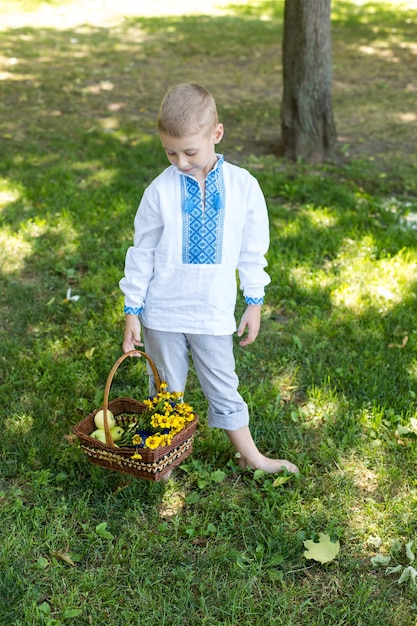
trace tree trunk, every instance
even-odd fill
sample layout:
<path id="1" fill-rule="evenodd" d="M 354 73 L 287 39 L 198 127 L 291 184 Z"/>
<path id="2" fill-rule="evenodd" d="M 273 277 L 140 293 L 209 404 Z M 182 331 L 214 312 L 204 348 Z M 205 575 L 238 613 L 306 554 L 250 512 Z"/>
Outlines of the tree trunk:
<path id="1" fill-rule="evenodd" d="M 336 149 L 337 137 L 332 108 L 331 91 L 332 72 L 330 0 L 286 0 L 285 8 L 283 48 L 283 96 L 281 112 L 282 155 L 292 160 L 302 159 L 311 162 L 322 162 L 332 157 Z"/>

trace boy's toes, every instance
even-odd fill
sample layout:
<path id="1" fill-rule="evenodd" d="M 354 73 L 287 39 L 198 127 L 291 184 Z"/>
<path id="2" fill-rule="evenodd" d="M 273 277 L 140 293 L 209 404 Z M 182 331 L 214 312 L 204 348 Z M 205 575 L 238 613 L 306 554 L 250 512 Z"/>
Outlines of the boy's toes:
<path id="1" fill-rule="evenodd" d="M 286 470 L 287 471 L 291 473 L 299 473 L 299 468 L 294 464 L 288 461 L 284 460 L 283 462 L 282 460 L 281 471 L 282 471 Z"/>

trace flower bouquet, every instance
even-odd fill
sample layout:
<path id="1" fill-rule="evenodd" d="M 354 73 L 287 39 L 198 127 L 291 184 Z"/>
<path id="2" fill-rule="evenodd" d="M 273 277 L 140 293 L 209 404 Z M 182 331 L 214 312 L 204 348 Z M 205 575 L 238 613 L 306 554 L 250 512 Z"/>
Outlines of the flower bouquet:
<path id="1" fill-rule="evenodd" d="M 191 406 L 183 402 L 181 392 L 169 393 L 166 384 L 160 381 L 159 375 L 151 358 L 142 351 L 134 350 L 119 357 L 109 375 L 105 386 L 103 407 L 94 411 L 75 426 L 74 431 L 80 441 L 81 447 L 91 462 L 107 469 L 155 481 L 161 478 L 191 454 L 198 418 Z M 157 392 L 155 396 L 142 401 L 125 397 L 109 400 L 110 387 L 115 373 L 122 361 L 131 356 L 144 356 L 150 365 L 154 378 Z"/>
<path id="2" fill-rule="evenodd" d="M 142 459 L 141 449 L 155 450 L 160 447 L 165 447 L 171 444 L 175 435 L 184 430 L 187 425 L 195 419 L 193 408 L 188 404 L 182 401 L 182 392 L 167 392 L 168 386 L 165 382 L 161 382 L 159 390 L 156 396 L 147 398 L 143 402 L 145 409 L 142 413 L 135 416 L 135 420 L 131 421 L 117 440 L 117 446 L 134 446 L 135 451 L 132 455 L 132 459 Z"/>

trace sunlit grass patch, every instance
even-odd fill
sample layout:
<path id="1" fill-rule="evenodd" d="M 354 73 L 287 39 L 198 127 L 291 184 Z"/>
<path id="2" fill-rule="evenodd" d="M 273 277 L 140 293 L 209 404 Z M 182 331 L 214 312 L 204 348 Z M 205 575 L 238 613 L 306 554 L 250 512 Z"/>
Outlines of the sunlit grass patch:
<path id="1" fill-rule="evenodd" d="M 20 435 L 29 433 L 32 429 L 34 420 L 32 415 L 21 413 L 16 414 L 7 416 L 5 422 L 5 429 L 7 434 L 14 435 Z"/>
<path id="2" fill-rule="evenodd" d="M 4 274 L 9 274 L 16 273 L 22 270 L 25 264 L 25 260 L 30 256 L 33 250 L 33 245 L 24 235 L 13 233 L 6 229 L 3 229 L 0 233 L 0 265 Z"/>
<path id="3" fill-rule="evenodd" d="M 308 391 L 308 395 L 302 406 L 299 410 L 299 414 L 304 422 L 308 427 L 317 429 L 327 422 L 333 422 L 335 418 L 340 412 L 348 410 L 348 404 L 345 398 L 339 396 L 337 392 L 329 385 L 322 384 L 323 386 L 312 385 Z"/>
<path id="4" fill-rule="evenodd" d="M 331 298 L 334 305 L 348 308 L 358 314 L 364 313 L 368 307 L 373 307 L 380 312 L 386 312 L 403 301 L 408 301 L 413 295 L 413 286 L 416 280 L 417 254 L 407 250 L 400 251 L 394 257 L 376 258 L 375 247 L 371 237 L 367 236 L 355 242 L 349 240 L 344 243 L 343 250 L 333 265 L 338 275 L 338 286 L 332 290 Z"/>
<path id="5" fill-rule="evenodd" d="M 21 190 L 8 180 L 6 179 L 0 179 L 0 213 L 1 215 L 1 210 L 15 202 L 21 197 Z"/>

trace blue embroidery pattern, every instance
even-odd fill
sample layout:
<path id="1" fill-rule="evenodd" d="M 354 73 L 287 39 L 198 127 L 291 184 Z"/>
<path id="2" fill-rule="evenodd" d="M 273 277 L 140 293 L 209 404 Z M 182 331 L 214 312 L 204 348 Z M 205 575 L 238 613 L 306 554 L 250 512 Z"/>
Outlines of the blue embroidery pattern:
<path id="1" fill-rule="evenodd" d="M 127 314 L 139 315 L 142 311 L 142 307 L 139 308 L 133 307 L 124 306 L 124 313 Z"/>
<path id="2" fill-rule="evenodd" d="M 264 302 L 264 298 L 262 297 L 258 298 L 250 297 L 245 297 L 245 300 L 246 304 L 251 305 L 262 305 Z"/>
<path id="3" fill-rule="evenodd" d="M 220 166 L 223 159 L 221 159 L 216 168 L 209 173 L 206 180 L 205 203 L 204 211 L 199 183 L 194 178 L 180 174 L 182 219 L 182 262 L 188 264 L 220 264 L 222 260 L 223 238 L 225 210 L 225 189 L 222 169 Z"/>

